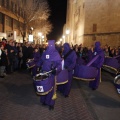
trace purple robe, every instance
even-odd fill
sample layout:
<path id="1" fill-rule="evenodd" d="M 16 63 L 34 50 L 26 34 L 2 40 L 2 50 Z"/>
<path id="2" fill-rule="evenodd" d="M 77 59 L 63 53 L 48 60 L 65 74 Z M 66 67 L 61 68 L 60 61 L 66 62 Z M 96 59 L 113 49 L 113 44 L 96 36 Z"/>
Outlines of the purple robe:
<path id="1" fill-rule="evenodd" d="M 42 55 L 41 59 L 37 65 L 40 66 L 42 66 L 42 71 L 46 71 L 47 72 L 53 69 L 55 70 L 56 68 L 56 74 L 51 74 L 52 80 L 51 80 L 53 88 L 51 92 L 50 92 L 46 95 L 40 96 L 40 102 L 47 105 L 52 106 L 54 106 L 55 102 L 56 101 L 52 99 L 53 95 L 54 95 L 55 81 L 55 77 L 61 70 L 61 58 L 58 52 L 55 48 L 54 40 L 49 40 L 48 43 L 48 47 L 44 53 Z"/>
<path id="2" fill-rule="evenodd" d="M 95 45 L 95 47 L 92 57 L 93 58 L 97 55 L 99 54 L 99 58 L 98 56 L 97 60 L 94 61 L 91 66 L 96 67 L 98 70 L 98 74 L 95 79 L 95 80 L 90 82 L 89 84 L 89 88 L 90 87 L 93 89 L 97 89 L 99 85 L 100 79 L 100 70 L 104 62 L 104 58 L 105 58 L 104 52 L 100 47 L 100 42 L 96 42 Z"/>
<path id="3" fill-rule="evenodd" d="M 68 82 L 67 83 L 63 85 L 59 85 L 58 88 L 59 91 L 63 93 L 64 96 L 68 96 L 70 92 L 71 88 L 73 73 L 73 72 L 76 62 L 77 56 L 75 52 L 76 51 L 72 51 L 64 60 L 64 68 L 68 70 Z M 66 43 L 63 45 L 64 49 L 63 54 L 63 59 L 64 57 L 71 49 L 68 43 Z"/>

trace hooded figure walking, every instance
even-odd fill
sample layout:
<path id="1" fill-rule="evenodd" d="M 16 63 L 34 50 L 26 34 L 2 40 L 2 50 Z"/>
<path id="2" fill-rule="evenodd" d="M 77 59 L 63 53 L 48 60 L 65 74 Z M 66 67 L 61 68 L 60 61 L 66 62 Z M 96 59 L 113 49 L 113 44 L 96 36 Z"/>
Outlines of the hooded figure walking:
<path id="1" fill-rule="evenodd" d="M 95 46 L 92 57 L 93 59 L 96 55 L 100 55 L 99 56 L 97 59 L 91 66 L 96 67 L 98 69 L 98 73 L 94 81 L 90 81 L 89 86 L 91 88 L 93 89 L 91 90 L 96 90 L 98 88 L 100 80 L 101 68 L 104 62 L 104 58 L 105 58 L 104 52 L 101 48 L 100 46 L 101 46 L 100 42 L 98 40 L 96 43 L 95 41 Z"/>
<path id="2" fill-rule="evenodd" d="M 56 93 L 56 82 L 55 77 L 61 70 L 61 58 L 58 52 L 55 48 L 55 41 L 53 40 L 49 40 L 48 42 L 48 46 L 45 52 L 43 52 L 43 53 L 40 60 L 38 64 L 39 67 L 41 67 L 41 72 L 48 72 L 52 70 L 50 77 L 51 77 L 50 82 L 52 83 L 53 89 L 46 95 L 44 95 L 40 96 L 40 101 L 42 104 L 43 105 L 47 105 L 49 106 L 49 110 L 55 109 L 54 108 L 55 101 L 56 97 L 55 99 L 56 95 L 55 97 Z"/>
<path id="3" fill-rule="evenodd" d="M 68 70 L 68 83 L 61 85 L 58 86 L 58 91 L 60 91 L 65 97 L 69 97 L 69 92 L 70 94 L 71 87 L 73 76 L 73 71 L 76 64 L 77 55 L 76 55 L 75 51 L 71 49 L 69 44 L 67 43 L 66 42 L 63 46 L 63 51 L 62 56 L 64 60 L 64 68 Z"/>

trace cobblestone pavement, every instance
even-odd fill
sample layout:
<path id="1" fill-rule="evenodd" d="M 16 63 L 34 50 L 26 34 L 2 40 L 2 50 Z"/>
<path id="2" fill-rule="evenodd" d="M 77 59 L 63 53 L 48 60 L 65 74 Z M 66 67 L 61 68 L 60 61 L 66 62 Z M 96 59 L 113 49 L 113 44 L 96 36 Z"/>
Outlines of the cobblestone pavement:
<path id="1" fill-rule="evenodd" d="M 120 95 L 118 94 L 116 89 L 113 83 L 114 81 L 114 76 L 113 76 L 110 74 L 104 71 L 102 71 L 102 81 L 99 86 L 99 88 L 95 91 L 90 90 L 88 87 L 88 83 L 86 82 L 80 81 L 76 81 L 79 86 L 79 87 L 81 91 L 81 93 L 83 97 L 86 102 L 87 106 L 91 109 L 93 109 L 92 111 L 96 113 L 94 114 L 98 116 L 96 117 L 100 119 L 98 120 L 120 120 Z"/>
<path id="2" fill-rule="evenodd" d="M 7 77 L 3 79 L 2 77 L 0 80 L 0 120 L 97 120 L 98 118 L 94 110 L 91 106 L 91 104 L 88 104 L 87 100 L 85 100 L 85 96 L 80 88 L 78 81 L 74 80 L 73 83 L 71 92 L 69 98 L 65 98 L 60 94 L 58 92 L 58 98 L 56 101 L 55 107 L 53 111 L 49 111 L 47 106 L 42 106 L 39 101 L 39 96 L 36 95 L 33 88 L 32 81 L 32 80 L 29 74 L 20 72 L 16 72 L 11 75 L 5 76 Z"/>

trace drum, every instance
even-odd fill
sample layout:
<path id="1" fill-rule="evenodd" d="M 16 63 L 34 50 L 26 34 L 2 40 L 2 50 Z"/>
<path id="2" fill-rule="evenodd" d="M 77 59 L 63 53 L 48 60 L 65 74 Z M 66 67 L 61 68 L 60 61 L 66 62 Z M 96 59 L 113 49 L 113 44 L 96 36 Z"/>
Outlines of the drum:
<path id="1" fill-rule="evenodd" d="M 77 64 L 81 65 L 85 65 L 86 64 L 85 60 L 79 57 L 78 57 L 76 61 Z"/>
<path id="2" fill-rule="evenodd" d="M 96 77 L 98 73 L 98 70 L 94 67 L 89 66 L 81 65 L 76 64 L 74 71 L 74 75 L 73 75 L 75 79 L 78 79 L 86 81 L 91 81 L 95 80 Z"/>
<path id="3" fill-rule="evenodd" d="M 117 59 L 108 57 L 106 57 L 104 61 L 104 65 L 112 67 L 116 69 L 118 69 L 120 66 L 120 64 L 119 64 Z"/>
<path id="4" fill-rule="evenodd" d="M 57 76 L 57 85 L 66 84 L 68 81 L 68 70 L 65 69 L 61 71 Z"/>
<path id="5" fill-rule="evenodd" d="M 107 71 L 113 74 L 117 74 L 118 73 L 118 69 L 120 66 L 120 64 L 119 64 L 117 59 L 108 57 L 106 57 L 102 68 Z"/>
<path id="6" fill-rule="evenodd" d="M 34 60 L 29 60 L 26 64 L 28 68 L 29 70 L 29 68 L 33 68 L 35 65 L 35 64 Z"/>
<path id="7" fill-rule="evenodd" d="M 120 75 L 117 75 L 114 80 L 114 84 L 117 90 L 118 94 L 120 94 Z"/>
<path id="8" fill-rule="evenodd" d="M 45 76 L 36 77 L 33 81 L 36 92 L 38 95 L 45 95 L 49 93 L 51 90 L 52 92 L 53 86 L 52 82 L 53 80 L 52 81 L 53 77 L 51 76 L 47 76 L 43 75 Z"/>

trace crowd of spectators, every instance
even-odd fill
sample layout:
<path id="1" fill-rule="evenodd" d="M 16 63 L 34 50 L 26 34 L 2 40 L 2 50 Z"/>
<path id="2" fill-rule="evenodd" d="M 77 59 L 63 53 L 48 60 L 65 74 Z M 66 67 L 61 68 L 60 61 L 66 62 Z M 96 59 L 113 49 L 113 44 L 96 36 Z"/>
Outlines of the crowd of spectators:
<path id="1" fill-rule="evenodd" d="M 43 52 L 46 48 L 46 44 L 42 45 L 36 44 L 38 45 L 36 45 L 32 43 L 27 42 L 23 43 L 18 43 L 12 40 L 8 41 L 6 39 L 2 39 L 2 41 L 0 43 L 0 77 L 3 78 L 7 75 L 5 74 L 10 74 L 17 70 L 23 69 L 27 69 L 26 63 L 28 59 L 32 59 L 33 57 L 34 49 L 37 48 L 39 49 L 40 55 L 41 56 Z M 75 51 L 78 58 L 80 57 L 82 58 L 87 62 L 89 62 L 90 53 L 92 53 L 94 49 L 94 47 L 92 44 L 91 47 L 83 47 L 82 44 L 78 45 L 77 43 L 76 45 L 72 46 L 74 45 L 71 46 L 74 51 Z M 118 47 L 111 47 L 107 45 L 103 46 L 102 47 L 102 48 L 104 51 L 106 57 L 114 57 L 120 55 L 120 46 Z M 61 56 L 62 54 L 63 49 L 62 45 L 56 45 L 56 48 L 60 54 Z"/>
<path id="2" fill-rule="evenodd" d="M 12 40 L 7 41 L 6 39 L 2 39 L 2 41 L 0 43 L 0 78 L 4 78 L 6 75 L 7 74 L 11 74 L 16 71 L 19 70 L 23 69 L 27 69 L 26 63 L 28 59 L 32 59 L 33 57 L 34 49 L 37 48 L 39 49 L 40 55 L 42 55 L 42 52 L 45 50 L 46 46 L 47 45 L 36 45 L 32 43 L 27 42 L 23 43 L 18 43 Z"/>

